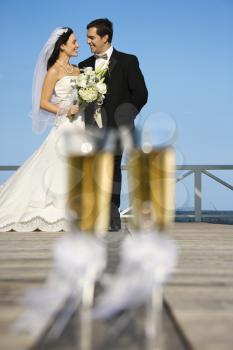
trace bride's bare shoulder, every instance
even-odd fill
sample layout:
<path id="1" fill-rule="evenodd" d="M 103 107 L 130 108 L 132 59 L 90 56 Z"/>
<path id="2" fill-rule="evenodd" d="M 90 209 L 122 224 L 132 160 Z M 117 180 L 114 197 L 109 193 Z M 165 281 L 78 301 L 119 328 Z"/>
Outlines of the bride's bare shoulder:
<path id="1" fill-rule="evenodd" d="M 49 68 L 46 75 L 47 80 L 48 78 L 53 79 L 59 79 L 59 70 L 55 67 L 57 66 L 53 66 Z"/>
<path id="2" fill-rule="evenodd" d="M 64 75 L 60 66 L 55 63 L 52 67 L 49 68 L 47 72 L 47 76 L 51 77 L 53 79 L 58 80 Z"/>

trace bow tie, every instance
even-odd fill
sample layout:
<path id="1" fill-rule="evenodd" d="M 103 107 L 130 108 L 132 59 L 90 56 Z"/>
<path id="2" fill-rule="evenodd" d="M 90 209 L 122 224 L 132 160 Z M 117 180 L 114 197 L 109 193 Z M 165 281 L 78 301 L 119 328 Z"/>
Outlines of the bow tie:
<path id="1" fill-rule="evenodd" d="M 109 59 L 108 58 L 107 54 L 99 55 L 95 54 L 94 56 L 96 59 L 100 58 L 105 60 Z"/>

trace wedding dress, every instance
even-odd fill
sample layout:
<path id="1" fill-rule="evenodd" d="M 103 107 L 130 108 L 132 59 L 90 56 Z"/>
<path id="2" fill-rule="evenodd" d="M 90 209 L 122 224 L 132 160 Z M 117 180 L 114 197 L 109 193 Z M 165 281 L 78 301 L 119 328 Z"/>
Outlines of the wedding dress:
<path id="1" fill-rule="evenodd" d="M 85 125 L 82 115 L 78 113 L 72 122 L 65 116 L 55 117 L 55 124 L 48 136 L 41 146 L 32 155 L 0 188 L 0 232 L 12 230 L 23 232 L 29 232 L 38 229 L 42 231 L 55 232 L 62 230 L 68 230 L 68 226 L 66 216 L 67 180 L 66 181 L 67 165 L 64 149 L 64 131 L 73 128 L 84 129 Z M 72 103 L 73 84 L 78 76 L 65 76 L 55 84 L 54 94 L 57 102 L 63 104 Z"/>

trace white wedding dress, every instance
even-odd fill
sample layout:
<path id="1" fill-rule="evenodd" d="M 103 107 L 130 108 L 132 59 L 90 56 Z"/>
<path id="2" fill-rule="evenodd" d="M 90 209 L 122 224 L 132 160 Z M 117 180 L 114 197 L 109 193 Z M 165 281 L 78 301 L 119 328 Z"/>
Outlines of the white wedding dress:
<path id="1" fill-rule="evenodd" d="M 83 117 L 78 113 L 72 123 L 66 116 L 55 117 L 56 122 L 48 136 L 39 149 L 35 151 L 31 157 L 0 187 L 0 232 L 12 230 L 23 232 L 29 232 L 38 229 L 42 231 L 55 232 L 62 230 L 68 230 L 68 224 L 66 218 L 67 180 L 66 181 L 67 165 L 64 149 L 64 140 L 63 135 L 65 130 L 74 128 L 83 129 L 85 128 Z M 67 101 L 71 101 L 73 90 L 72 85 L 77 76 L 65 76 L 56 83 L 54 92 L 57 102 L 67 104 Z"/>

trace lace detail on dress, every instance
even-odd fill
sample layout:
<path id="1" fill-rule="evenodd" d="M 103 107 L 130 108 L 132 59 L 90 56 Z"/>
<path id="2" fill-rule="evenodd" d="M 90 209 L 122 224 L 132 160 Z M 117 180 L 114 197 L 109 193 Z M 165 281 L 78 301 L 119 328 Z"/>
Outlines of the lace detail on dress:
<path id="1" fill-rule="evenodd" d="M 49 222 L 44 219 L 44 218 L 38 216 L 31 219 L 31 220 L 19 222 L 13 222 L 1 227 L 0 228 L 0 232 L 4 232 L 12 230 L 20 232 L 31 232 L 36 230 L 40 230 L 44 232 L 52 232 L 65 231 L 69 231 L 69 227 L 68 222 L 65 218 L 62 218 L 58 220 L 53 222 Z"/>

